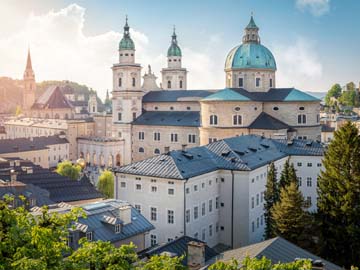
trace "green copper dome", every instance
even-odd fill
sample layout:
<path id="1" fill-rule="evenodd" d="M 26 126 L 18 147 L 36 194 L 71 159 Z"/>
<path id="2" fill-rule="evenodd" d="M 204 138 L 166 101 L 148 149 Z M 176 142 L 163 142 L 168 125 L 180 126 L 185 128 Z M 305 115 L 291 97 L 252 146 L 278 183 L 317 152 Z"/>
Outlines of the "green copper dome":
<path id="1" fill-rule="evenodd" d="M 135 46 L 133 41 L 130 36 L 128 22 L 127 16 L 126 18 L 126 23 L 124 27 L 124 33 L 123 37 L 120 42 L 119 45 L 119 50 L 135 50 Z"/>
<path id="2" fill-rule="evenodd" d="M 275 59 L 272 53 L 264 46 L 260 44 L 256 43 L 246 43 L 232 49 L 229 53 L 226 59 L 225 65 L 225 69 L 237 68 L 267 69 L 276 70 L 276 64 Z"/>
<path id="3" fill-rule="evenodd" d="M 276 62 L 274 57 L 270 50 L 264 46 L 260 44 L 260 38 L 258 34 L 258 28 L 254 21 L 253 17 L 252 15 L 250 21 L 245 29 L 245 33 L 243 37 L 243 43 L 236 47 L 231 50 L 228 55 L 225 62 L 225 69 L 261 69 L 276 70 Z"/>
<path id="4" fill-rule="evenodd" d="M 173 34 L 171 44 L 168 50 L 167 55 L 168 57 L 175 56 L 181 57 L 182 55 L 180 47 L 178 45 L 177 41 L 177 37 L 175 33 L 175 28 Z"/>

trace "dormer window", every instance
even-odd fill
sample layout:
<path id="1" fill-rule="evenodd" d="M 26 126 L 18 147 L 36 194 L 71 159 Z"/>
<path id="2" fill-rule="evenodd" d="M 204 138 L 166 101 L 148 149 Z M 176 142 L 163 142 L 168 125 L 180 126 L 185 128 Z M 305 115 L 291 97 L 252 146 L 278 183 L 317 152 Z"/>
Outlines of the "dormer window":
<path id="1" fill-rule="evenodd" d="M 116 224 L 115 227 L 115 232 L 116 234 L 121 233 L 121 224 Z"/>
<path id="2" fill-rule="evenodd" d="M 93 239 L 93 233 L 91 232 L 87 232 L 86 235 L 86 237 L 88 241 L 92 241 Z"/>

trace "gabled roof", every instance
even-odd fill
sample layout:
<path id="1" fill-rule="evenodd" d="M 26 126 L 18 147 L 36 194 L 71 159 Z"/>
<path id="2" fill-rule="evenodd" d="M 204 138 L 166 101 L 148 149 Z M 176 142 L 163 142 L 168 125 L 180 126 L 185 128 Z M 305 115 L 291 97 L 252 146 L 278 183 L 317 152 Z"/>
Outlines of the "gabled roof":
<path id="1" fill-rule="evenodd" d="M 298 258 L 310 259 L 315 260 L 321 260 L 325 265 L 325 270 L 339 270 L 344 269 L 311 253 L 280 237 L 275 238 L 271 239 L 258 243 L 236 249 L 227 251 L 223 253 L 216 257 L 216 260 L 229 261 L 234 258 L 240 262 L 247 256 L 251 258 L 256 258 L 260 259 L 264 256 L 272 261 L 274 264 L 279 262 L 284 263 L 291 262 Z M 216 261 L 210 262 L 212 263 Z"/>
<path id="2" fill-rule="evenodd" d="M 51 86 L 47 88 L 47 90 L 36 100 L 37 101 L 33 104 L 32 109 L 55 109 L 72 108 L 71 104 L 64 95 L 61 90 L 59 86 Z"/>
<path id="3" fill-rule="evenodd" d="M 206 101 L 216 100 L 223 101 L 250 101 L 250 99 L 246 96 L 245 96 L 240 93 L 236 91 L 231 90 L 226 88 L 227 89 L 221 90 L 211 95 L 204 98 L 203 100 Z"/>
<path id="4" fill-rule="evenodd" d="M 188 243 L 193 241 L 196 242 L 204 243 L 204 242 L 188 236 L 183 236 L 179 238 L 172 241 L 159 246 L 157 246 L 151 249 L 144 252 L 140 253 L 140 257 L 146 257 L 150 258 L 152 256 L 156 255 L 160 255 L 165 252 L 169 253 L 175 256 L 179 257 L 184 255 L 184 260 L 183 258 L 182 264 L 186 266 L 187 264 L 187 251 Z M 207 245 L 205 245 L 205 261 L 207 261 L 214 257 L 218 254 L 215 250 L 211 248 Z"/>
<path id="5" fill-rule="evenodd" d="M 290 128 L 290 126 L 283 122 L 279 120 L 264 112 L 262 112 L 248 127 L 248 128 L 253 129 L 264 129 L 275 130 L 286 129 Z"/>
<path id="6" fill-rule="evenodd" d="M 145 112 L 135 120 L 131 123 L 134 125 L 146 125 L 167 126 L 179 126 L 200 127 L 200 113 L 196 111 L 148 111 Z"/>
<path id="7" fill-rule="evenodd" d="M 249 171 L 265 165 L 271 162 L 290 155 L 313 156 L 323 156 L 323 148 L 321 144 L 317 142 L 300 140 L 295 139 L 289 143 L 285 140 L 276 140 L 254 135 L 246 135 L 220 140 L 205 146 L 189 148 L 185 151 L 181 150 L 171 151 L 168 153 L 153 157 L 114 169 L 115 172 L 128 174 L 177 179 L 181 180 L 186 179 L 221 169 L 226 170 L 245 171 Z"/>
<path id="8" fill-rule="evenodd" d="M 163 90 L 157 91 L 151 91 L 144 95 L 143 99 L 143 103 L 150 102 L 167 102 L 188 101 L 197 101 L 216 92 L 213 90 L 175 90 L 167 91 Z"/>

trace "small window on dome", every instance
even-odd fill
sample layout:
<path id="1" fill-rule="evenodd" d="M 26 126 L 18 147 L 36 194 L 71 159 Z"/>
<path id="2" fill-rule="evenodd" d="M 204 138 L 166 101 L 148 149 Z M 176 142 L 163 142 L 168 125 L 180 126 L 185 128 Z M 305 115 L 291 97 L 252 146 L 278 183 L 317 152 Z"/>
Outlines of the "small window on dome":
<path id="1" fill-rule="evenodd" d="M 169 59 L 169 63 L 170 62 L 173 60 Z"/>
<path id="2" fill-rule="evenodd" d="M 278 111 L 280 109 L 277 107 L 273 107 L 274 112 L 275 111 Z"/>
<path id="3" fill-rule="evenodd" d="M 178 60 L 174 59 L 174 63 L 175 62 Z"/>
<path id="4" fill-rule="evenodd" d="M 299 107 L 299 110 L 304 110 L 306 108 L 302 107 Z"/>

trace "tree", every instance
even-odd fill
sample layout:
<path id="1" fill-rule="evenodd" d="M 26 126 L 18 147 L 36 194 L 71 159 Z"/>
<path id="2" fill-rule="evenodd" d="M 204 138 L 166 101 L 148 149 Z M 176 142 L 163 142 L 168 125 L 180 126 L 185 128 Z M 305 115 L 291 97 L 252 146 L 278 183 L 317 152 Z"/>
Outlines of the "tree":
<path id="1" fill-rule="evenodd" d="M 360 265 L 360 227 L 359 225 L 360 215 L 360 138 L 356 126 L 348 122 L 334 133 L 334 138 L 331 142 L 324 156 L 323 163 L 324 170 L 322 170 L 318 179 L 318 213 L 321 231 L 321 253 L 323 257 L 332 259 L 340 265 L 344 265 L 350 268 L 350 264 Z"/>
<path id="2" fill-rule="evenodd" d="M 105 197 L 106 198 L 113 198 L 114 196 L 114 177 L 111 171 L 106 170 L 105 169 L 101 175 L 100 174 L 98 185 L 98 189 Z"/>
<path id="3" fill-rule="evenodd" d="M 331 103 L 331 97 L 337 98 L 336 99 L 340 97 L 341 95 L 342 90 L 340 85 L 338 84 L 334 84 L 328 92 L 326 96 L 325 97 L 325 101 L 326 105 L 330 106 L 334 104 Z"/>
<path id="4" fill-rule="evenodd" d="M 267 177 L 266 188 L 264 194 L 265 203 L 264 206 L 264 210 L 265 224 L 266 224 L 264 236 L 266 240 L 267 239 L 274 237 L 275 235 L 273 228 L 273 223 L 271 215 L 271 210 L 274 204 L 278 201 L 279 197 L 279 192 L 277 182 L 277 172 L 274 163 L 272 163 L 274 162 L 270 163 L 268 172 Z"/>
<path id="5" fill-rule="evenodd" d="M 73 164 L 69 161 L 65 160 L 65 161 L 58 163 L 57 166 L 56 172 L 61 175 L 64 176 L 68 177 L 73 180 L 77 180 L 80 176 L 81 168 L 81 166 Z"/>
<path id="6" fill-rule="evenodd" d="M 355 106 L 356 102 L 357 104 L 356 97 L 356 91 L 354 90 L 346 90 L 348 91 L 344 91 L 339 99 L 341 104 L 348 106 Z"/>
<path id="7" fill-rule="evenodd" d="M 309 223 L 308 213 L 304 210 L 305 208 L 305 202 L 303 197 L 296 183 L 292 182 L 289 185 L 281 189 L 280 194 L 280 201 L 276 202 L 272 209 L 271 213 L 274 223 L 274 227 L 276 234 L 281 236 L 290 241 L 298 245 L 300 239 L 302 235 L 305 231 L 306 227 Z"/>
<path id="8" fill-rule="evenodd" d="M 16 109 L 15 116 L 18 116 L 22 114 L 22 110 L 20 106 L 17 106 Z"/>
<path id="9" fill-rule="evenodd" d="M 284 188 L 290 184 L 291 182 L 298 183 L 296 173 L 296 171 L 293 164 L 291 162 L 291 165 L 289 160 L 288 158 L 284 165 L 283 172 L 282 170 L 279 182 L 279 189 L 282 188 Z"/>
<path id="10" fill-rule="evenodd" d="M 240 264 L 237 260 L 233 259 L 228 262 L 218 261 L 214 264 L 209 267 L 209 270 L 308 270 L 312 269 L 312 265 L 310 260 L 305 260 L 303 259 L 292 262 L 286 263 L 280 263 L 272 264 L 271 260 L 264 257 L 260 259 L 256 258 L 251 258 L 247 256 Z"/>
<path id="11" fill-rule="evenodd" d="M 36 215 L 31 214 L 23 207 L 12 209 L 9 208 L 10 200 L 0 200 L 0 270 L 74 270 L 158 270 L 162 269 L 181 270 L 185 268 L 181 265 L 182 257 L 154 256 L 147 262 L 142 261 L 138 258 L 133 244 L 127 245 L 123 245 L 117 248 L 109 242 L 98 241 L 89 243 L 85 237 L 80 240 L 80 247 L 75 251 L 68 247 L 66 240 L 68 239 L 69 229 L 77 220 L 79 216 L 84 216 L 84 212 L 76 207 L 67 213 L 49 213 L 47 208 L 43 208 L 40 214 Z M 67 257 L 63 258 L 66 253 Z"/>

